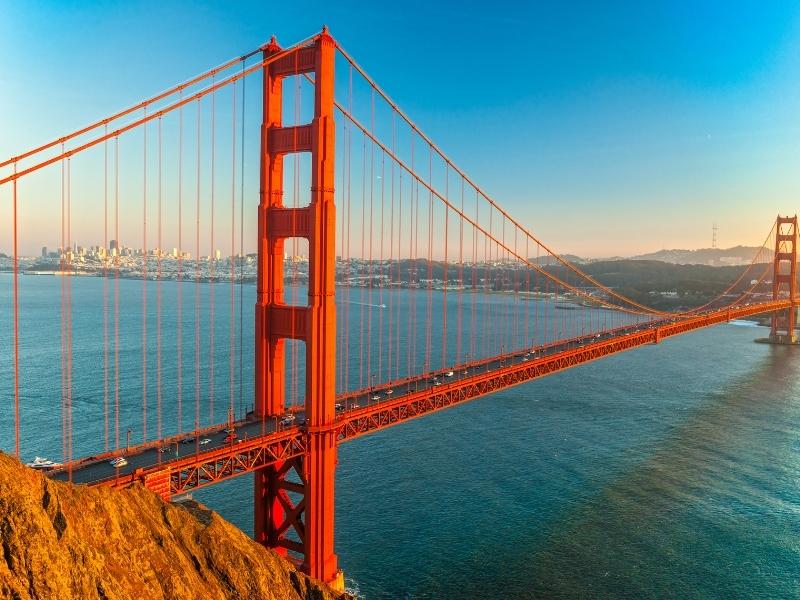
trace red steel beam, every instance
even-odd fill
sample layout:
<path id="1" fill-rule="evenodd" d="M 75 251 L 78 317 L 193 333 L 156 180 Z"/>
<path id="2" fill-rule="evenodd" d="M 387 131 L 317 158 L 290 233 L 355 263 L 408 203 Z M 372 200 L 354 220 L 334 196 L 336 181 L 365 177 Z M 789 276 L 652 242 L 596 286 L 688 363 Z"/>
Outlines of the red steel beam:
<path id="1" fill-rule="evenodd" d="M 791 305 L 789 299 L 736 309 L 722 309 L 698 317 L 622 335 L 507 367 L 480 374 L 431 389 L 427 389 L 389 401 L 348 412 L 341 421 L 338 439 L 342 442 L 488 394 L 614 354 L 648 344 L 658 343 L 663 339 L 739 318 L 786 308 Z"/>
<path id="2" fill-rule="evenodd" d="M 657 343 L 664 339 L 739 318 L 785 309 L 791 306 L 791 301 L 787 299 L 738 308 L 718 310 L 696 317 L 615 337 L 474 376 L 349 412 L 337 417 L 337 442 L 347 441 L 476 398 L 640 346 Z M 140 469 L 129 475 L 109 478 L 91 484 L 125 487 L 139 481 L 166 498 L 207 486 L 284 461 L 304 455 L 308 447 L 308 433 L 297 426 L 234 444 Z M 165 472 L 169 478 L 169 492 L 165 488 Z"/>
<path id="3" fill-rule="evenodd" d="M 307 435 L 297 427 L 289 429 L 241 441 L 200 453 L 190 455 L 149 467 L 138 469 L 129 475 L 109 477 L 90 484 L 114 487 L 127 487 L 135 483 L 141 483 L 165 496 L 161 489 L 164 473 L 169 474 L 169 497 L 211 485 L 276 463 L 285 461 L 304 455 L 307 450 Z"/>

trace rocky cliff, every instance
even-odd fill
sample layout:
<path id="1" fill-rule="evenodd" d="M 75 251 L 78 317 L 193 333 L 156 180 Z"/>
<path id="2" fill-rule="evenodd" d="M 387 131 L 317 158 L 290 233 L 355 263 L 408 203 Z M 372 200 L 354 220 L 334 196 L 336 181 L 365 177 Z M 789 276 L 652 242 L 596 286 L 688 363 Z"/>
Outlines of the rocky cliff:
<path id="1" fill-rule="evenodd" d="M 216 514 L 197 503 L 168 504 L 142 487 L 121 490 L 75 486 L 52 481 L 0 452 L 0 598 L 20 600 L 38 599 L 79 600 L 99 599 L 116 600 L 194 600 L 203 599 L 280 600 L 303 599 L 326 600 L 345 597 L 296 571 L 292 565 L 273 552 L 262 547 Z"/>

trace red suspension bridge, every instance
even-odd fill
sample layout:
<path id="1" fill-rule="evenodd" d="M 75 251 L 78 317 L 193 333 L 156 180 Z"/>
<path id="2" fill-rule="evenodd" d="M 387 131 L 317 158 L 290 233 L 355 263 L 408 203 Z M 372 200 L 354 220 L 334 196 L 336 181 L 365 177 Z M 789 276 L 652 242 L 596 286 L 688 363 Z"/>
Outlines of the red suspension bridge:
<path id="1" fill-rule="evenodd" d="M 123 487 L 139 482 L 167 499 L 247 473 L 254 473 L 255 538 L 297 561 L 309 575 L 341 586 L 341 574 L 334 549 L 334 477 L 339 443 L 524 382 L 662 339 L 743 317 L 772 312 L 771 343 L 795 343 L 797 217 L 779 217 L 750 265 L 717 298 L 684 312 L 658 311 L 601 283 L 556 253 L 504 210 L 445 155 L 325 30 L 285 49 L 272 42 L 109 117 L 0 163 L 2 249 L 11 246 L 11 292 L 4 308 L 3 393 L 13 398 L 13 418 L 6 414 L 4 436 L 18 456 L 35 441 L 50 413 L 61 419 L 61 465 L 51 475 L 79 483 Z M 39 349 L 29 338 L 37 325 L 26 325 L 26 274 L 49 272 L 60 276 L 49 297 L 62 345 L 47 356 L 60 361 L 60 381 L 49 388 L 33 373 Z M 247 319 L 242 308 L 249 283 L 255 283 L 255 318 Z M 35 262 L 25 257 L 48 240 L 59 247 Z M 89 335 L 74 328 L 80 318 L 89 319 Z M 97 275 L 103 283 L 92 287 L 80 275 Z M 111 466 L 110 460 L 122 455 L 128 464 Z M 40 397 L 40 413 L 27 410 Z"/>

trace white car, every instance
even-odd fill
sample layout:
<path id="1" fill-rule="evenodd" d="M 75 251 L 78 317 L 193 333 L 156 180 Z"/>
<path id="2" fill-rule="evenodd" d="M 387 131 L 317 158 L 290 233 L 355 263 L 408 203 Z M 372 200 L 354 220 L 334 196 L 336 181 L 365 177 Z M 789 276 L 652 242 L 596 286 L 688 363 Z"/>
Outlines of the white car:
<path id="1" fill-rule="evenodd" d="M 449 371 L 444 374 L 445 377 L 452 377 L 454 376 L 454 372 L 453 371 Z"/>
<path id="2" fill-rule="evenodd" d="M 204 438 L 199 441 L 199 445 L 201 445 L 201 446 L 209 444 L 212 440 L 209 438 Z"/>
<path id="3" fill-rule="evenodd" d="M 108 462 L 110 463 L 109 464 L 115 468 L 120 468 L 125 466 L 128 464 L 127 460 L 123 457 L 117 457 Z"/>
<path id="4" fill-rule="evenodd" d="M 393 394 L 393 389 L 388 389 L 384 391 L 384 394 L 388 396 L 389 395 Z"/>
<path id="5" fill-rule="evenodd" d="M 377 401 L 381 399 L 381 397 L 377 395 L 372 395 L 371 397 L 370 395 L 370 400 L 373 401 Z"/>

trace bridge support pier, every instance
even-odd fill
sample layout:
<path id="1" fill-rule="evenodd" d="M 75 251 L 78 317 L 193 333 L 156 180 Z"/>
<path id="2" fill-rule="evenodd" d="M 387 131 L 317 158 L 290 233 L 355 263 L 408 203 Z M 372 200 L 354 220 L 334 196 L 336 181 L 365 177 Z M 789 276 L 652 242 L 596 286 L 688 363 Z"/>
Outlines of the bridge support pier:
<path id="1" fill-rule="evenodd" d="M 773 299 L 777 300 L 781 294 L 787 293 L 792 302 L 792 306 L 785 310 L 775 312 L 772 316 L 770 338 L 758 340 L 765 343 L 784 345 L 795 345 L 799 343 L 796 330 L 797 316 L 796 297 L 797 263 L 798 221 L 796 215 L 792 217 L 777 217 L 776 230 L 776 244 L 773 262 Z"/>
<path id="2" fill-rule="evenodd" d="M 255 477 L 255 537 L 261 543 L 297 560 L 306 574 L 343 590 L 343 580 L 334 551 L 334 484 L 336 460 L 335 399 L 335 344 L 336 316 L 334 298 L 335 266 L 334 144 L 334 72 L 335 44 L 325 28 L 310 46 L 298 48 L 264 66 L 264 76 L 260 198 L 258 218 L 258 275 L 256 313 L 255 413 L 257 417 L 277 417 L 285 410 L 285 384 L 284 339 L 289 338 L 304 341 L 306 353 L 305 411 L 307 424 L 306 455 L 259 470 Z M 308 306 L 286 306 L 283 293 L 283 240 L 292 237 L 306 237 L 309 249 Z M 311 124 L 282 127 L 282 78 L 313 72 L 315 113 Z M 311 153 L 311 194 L 309 206 L 300 208 L 283 207 L 283 156 L 288 153 L 302 151 Z M 281 52 L 274 38 L 264 50 L 265 59 Z"/>

